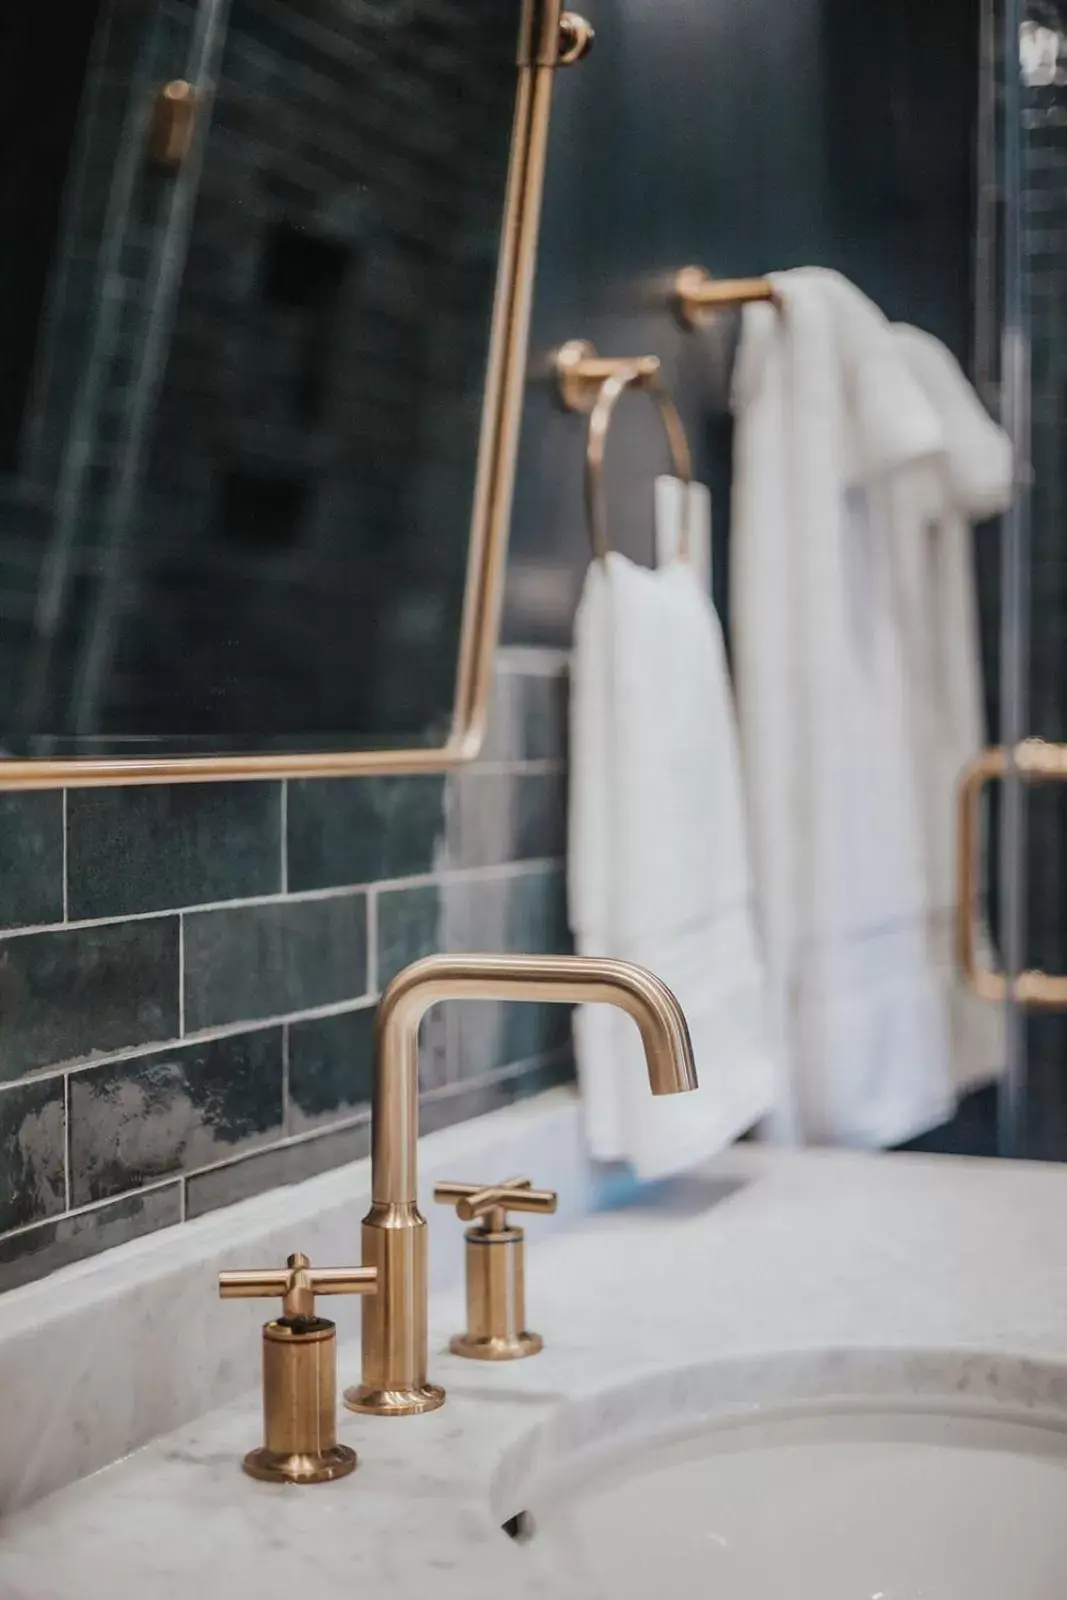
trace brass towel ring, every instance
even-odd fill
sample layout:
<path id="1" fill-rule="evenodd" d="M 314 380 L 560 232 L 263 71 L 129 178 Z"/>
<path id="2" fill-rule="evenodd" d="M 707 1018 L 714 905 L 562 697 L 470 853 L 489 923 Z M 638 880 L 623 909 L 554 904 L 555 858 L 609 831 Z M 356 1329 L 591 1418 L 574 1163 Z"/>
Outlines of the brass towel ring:
<path id="1" fill-rule="evenodd" d="M 585 489 L 586 509 L 594 555 L 603 560 L 610 552 L 604 472 L 606 443 L 614 410 L 622 394 L 631 387 L 646 392 L 658 410 L 667 437 L 674 475 L 687 487 L 692 482 L 692 461 L 684 426 L 675 404 L 659 382 L 660 364 L 656 357 L 622 358 L 600 358 L 587 342 L 574 340 L 564 345 L 556 355 L 555 366 L 561 397 L 567 409 L 590 412 L 586 458 Z M 689 558 L 689 497 L 684 500 L 679 548 L 682 558 Z"/>
<path id="2" fill-rule="evenodd" d="M 659 385 L 657 376 L 647 380 L 634 366 L 628 366 L 603 382 L 590 416 L 586 461 L 585 488 L 586 509 L 594 554 L 603 560 L 610 551 L 608 532 L 604 465 L 607 438 L 614 409 L 621 395 L 630 387 L 640 387 L 655 404 L 663 423 L 669 446 L 674 476 L 688 487 L 692 480 L 691 456 L 682 421 L 672 399 Z M 689 500 L 685 498 L 679 544 L 680 555 L 687 560 L 689 556 Z"/>

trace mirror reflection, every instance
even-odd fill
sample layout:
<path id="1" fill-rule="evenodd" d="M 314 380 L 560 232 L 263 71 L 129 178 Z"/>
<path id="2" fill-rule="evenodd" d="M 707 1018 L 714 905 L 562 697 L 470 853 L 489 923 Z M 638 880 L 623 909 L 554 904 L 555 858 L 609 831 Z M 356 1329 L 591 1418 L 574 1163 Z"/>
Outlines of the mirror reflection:
<path id="1" fill-rule="evenodd" d="M 517 0 L 65 0 L 57 7 L 22 7 L 0 66 L 0 117 L 5 148 L 24 152 L 3 170 L 4 283 L 0 304 L 0 742 L 8 756 L 133 755 L 439 746 L 451 724 L 487 357 L 516 87 Z"/>

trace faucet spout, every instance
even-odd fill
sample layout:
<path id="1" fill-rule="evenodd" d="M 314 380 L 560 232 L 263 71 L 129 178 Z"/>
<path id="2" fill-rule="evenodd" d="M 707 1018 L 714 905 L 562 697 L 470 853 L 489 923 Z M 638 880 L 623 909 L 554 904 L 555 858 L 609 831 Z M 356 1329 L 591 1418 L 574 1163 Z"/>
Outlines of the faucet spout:
<path id="1" fill-rule="evenodd" d="M 372 1205 L 363 1224 L 363 1263 L 378 1270 L 378 1293 L 363 1306 L 363 1382 L 344 1394 L 351 1410 L 400 1416 L 440 1406 L 445 1392 L 427 1381 L 427 1299 L 426 1225 L 417 1208 L 418 1036 L 422 1017 L 431 1006 L 445 999 L 485 999 L 542 1002 L 614 1004 L 635 1020 L 643 1040 L 651 1093 L 668 1094 L 696 1089 L 697 1079 L 686 1020 L 676 999 L 663 982 L 647 970 L 619 960 L 562 956 L 477 955 L 428 957 L 411 965 L 393 979 L 382 998 L 376 1023 L 372 1110 Z"/>

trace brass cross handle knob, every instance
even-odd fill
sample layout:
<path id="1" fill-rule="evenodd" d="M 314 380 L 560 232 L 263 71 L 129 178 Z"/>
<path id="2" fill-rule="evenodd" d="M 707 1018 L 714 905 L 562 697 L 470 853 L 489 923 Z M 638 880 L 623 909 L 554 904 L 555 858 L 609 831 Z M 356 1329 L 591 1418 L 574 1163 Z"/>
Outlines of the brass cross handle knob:
<path id="1" fill-rule="evenodd" d="M 282 1315 L 264 1324 L 262 1348 L 263 1405 L 265 1445 L 246 1454 L 243 1467 L 251 1476 L 271 1482 L 315 1483 L 347 1475 L 357 1466 L 356 1451 L 336 1441 L 336 1329 L 333 1322 L 316 1315 L 315 1296 L 374 1293 L 377 1287 L 376 1267 L 312 1268 L 306 1254 L 293 1253 L 284 1268 L 227 1271 L 219 1274 L 219 1295 L 223 1299 L 282 1297 Z"/>
<path id="2" fill-rule="evenodd" d="M 306 1255 L 298 1252 L 289 1256 L 286 1268 L 236 1270 L 219 1273 L 219 1293 L 221 1298 L 267 1298 L 279 1295 L 283 1301 L 283 1317 L 313 1319 L 316 1295 L 362 1294 L 376 1292 L 377 1269 L 373 1267 L 327 1268 L 312 1268 Z"/>
<path id="3" fill-rule="evenodd" d="M 470 1222 L 481 1218 L 483 1232 L 504 1232 L 507 1228 L 507 1211 L 553 1214 L 556 1209 L 558 1196 L 555 1191 L 533 1189 L 529 1178 L 515 1177 L 491 1186 L 444 1181 L 435 1187 L 434 1198 L 438 1203 L 453 1205 L 460 1220 Z"/>
<path id="4" fill-rule="evenodd" d="M 533 1189 L 529 1179 L 520 1177 L 489 1186 L 445 1181 L 434 1188 L 436 1202 L 453 1205 L 461 1220 L 479 1223 L 466 1231 L 468 1328 L 450 1340 L 450 1349 L 457 1355 L 484 1360 L 516 1359 L 537 1353 L 543 1347 L 541 1337 L 524 1329 L 524 1230 L 509 1223 L 508 1211 L 550 1214 L 556 1211 L 557 1196 L 554 1191 Z"/>

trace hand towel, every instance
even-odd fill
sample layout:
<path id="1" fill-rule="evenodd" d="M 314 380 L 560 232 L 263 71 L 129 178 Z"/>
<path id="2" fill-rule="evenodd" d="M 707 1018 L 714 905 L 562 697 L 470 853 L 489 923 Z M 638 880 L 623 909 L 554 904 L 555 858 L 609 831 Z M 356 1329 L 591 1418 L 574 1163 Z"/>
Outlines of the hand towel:
<path id="1" fill-rule="evenodd" d="M 715 611 L 684 561 L 651 572 L 614 553 L 590 566 L 577 614 L 572 673 L 568 895 L 571 924 L 579 953 L 630 959 L 655 971 L 675 991 L 690 1024 L 700 1088 L 686 1097 L 650 1098 L 641 1042 L 633 1021 L 610 1007 L 580 1007 L 575 1016 L 576 1054 L 589 1143 L 595 1159 L 629 1161 L 642 1179 L 664 1176 L 712 1155 L 760 1119 L 770 1105 L 773 1076 L 764 1025 L 762 973 L 755 942 L 735 725 L 721 630 Z"/>
<path id="2" fill-rule="evenodd" d="M 945 991 L 936 974 L 927 915 L 929 896 L 910 726 L 911 705 L 891 540 L 879 512 L 884 488 L 896 475 L 945 451 L 944 425 L 914 375 L 890 324 L 860 292 L 835 273 L 806 269 L 774 276 L 780 306 L 746 306 L 734 382 L 735 446 L 731 563 L 731 618 L 741 746 L 757 906 L 780 1062 L 775 1128 L 782 1139 L 879 1147 L 905 1141 L 950 1117 L 955 1103 Z"/>

